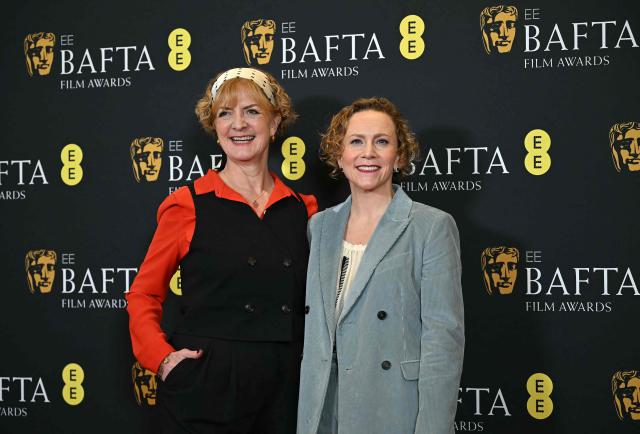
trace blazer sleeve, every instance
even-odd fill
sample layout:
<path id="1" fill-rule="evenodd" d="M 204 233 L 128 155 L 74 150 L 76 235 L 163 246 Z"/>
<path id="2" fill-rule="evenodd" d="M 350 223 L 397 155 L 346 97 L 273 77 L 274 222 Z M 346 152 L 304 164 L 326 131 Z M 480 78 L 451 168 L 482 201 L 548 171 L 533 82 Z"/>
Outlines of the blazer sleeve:
<path id="1" fill-rule="evenodd" d="M 415 434 L 453 434 L 459 384 L 462 370 L 464 347 L 464 322 L 463 301 L 461 287 L 461 269 L 459 235 L 455 222 L 450 215 L 444 213 L 437 217 L 424 246 L 421 279 L 421 317 L 422 321 L 421 342 L 420 373 L 418 381 L 419 395 L 419 409 L 415 430 Z"/>

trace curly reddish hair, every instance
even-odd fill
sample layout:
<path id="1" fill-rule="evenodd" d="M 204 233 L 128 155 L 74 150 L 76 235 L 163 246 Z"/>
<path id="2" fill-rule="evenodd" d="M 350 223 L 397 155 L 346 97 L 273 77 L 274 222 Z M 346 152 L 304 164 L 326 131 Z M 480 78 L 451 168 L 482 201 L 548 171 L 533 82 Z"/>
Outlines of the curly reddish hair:
<path id="1" fill-rule="evenodd" d="M 407 121 L 392 102 L 382 97 L 359 98 L 351 104 L 342 108 L 332 119 L 325 133 L 321 135 L 320 158 L 331 167 L 330 176 L 336 178 L 341 171 L 339 167 L 338 162 L 342 154 L 344 146 L 343 141 L 351 118 L 354 114 L 362 111 L 371 110 L 387 114 L 393 121 L 398 142 L 398 168 L 401 174 L 406 175 L 411 174 L 411 162 L 419 156 L 419 145 L 414 133 L 410 129 Z"/>
<path id="2" fill-rule="evenodd" d="M 200 123 L 204 130 L 209 133 L 215 135 L 215 128 L 214 123 L 216 110 L 223 104 L 231 106 L 235 103 L 237 96 L 241 90 L 248 91 L 262 109 L 271 112 L 275 115 L 279 115 L 281 119 L 276 134 L 280 134 L 290 125 L 294 122 L 297 117 L 292 104 L 291 99 L 284 89 L 272 75 L 265 71 L 259 70 L 266 75 L 272 88 L 276 106 L 272 104 L 258 85 L 252 81 L 248 79 L 238 77 L 226 81 L 222 84 L 217 93 L 214 101 L 212 101 L 211 94 L 212 87 L 217 79 L 225 70 L 209 80 L 203 95 L 196 103 L 195 112 Z"/>

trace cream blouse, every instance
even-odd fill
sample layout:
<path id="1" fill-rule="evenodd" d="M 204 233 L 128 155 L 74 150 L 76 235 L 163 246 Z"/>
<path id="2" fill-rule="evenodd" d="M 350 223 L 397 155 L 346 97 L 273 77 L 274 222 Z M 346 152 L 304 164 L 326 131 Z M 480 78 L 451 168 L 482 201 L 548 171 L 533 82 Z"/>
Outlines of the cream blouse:
<path id="1" fill-rule="evenodd" d="M 344 301 L 348 297 L 349 289 L 359 267 L 366 245 L 358 244 L 351 244 L 345 240 L 343 243 L 342 259 L 338 276 L 336 296 L 336 323 L 340 316 L 344 305 Z"/>

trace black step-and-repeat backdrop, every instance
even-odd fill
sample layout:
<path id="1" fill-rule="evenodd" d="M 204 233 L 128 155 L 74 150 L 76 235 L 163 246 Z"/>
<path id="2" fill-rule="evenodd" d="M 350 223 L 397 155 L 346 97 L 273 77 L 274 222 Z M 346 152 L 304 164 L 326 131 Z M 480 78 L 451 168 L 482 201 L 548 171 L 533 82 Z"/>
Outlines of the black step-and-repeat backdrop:
<path id="1" fill-rule="evenodd" d="M 640 300 L 639 228 L 640 204 L 640 6 L 636 0 L 609 2 L 516 1 L 503 4 L 479 1 L 365 2 L 193 2 L 159 1 L 144 6 L 137 3 L 28 2 L 5 7 L 1 41 L 2 77 L 0 188 L 2 244 L 0 322 L 0 431 L 4 433 L 140 433 L 152 424 L 157 378 L 136 364 L 130 348 L 125 296 L 154 232 L 157 206 L 169 192 L 224 164 L 222 152 L 198 124 L 192 110 L 207 81 L 220 70 L 243 65 L 262 67 L 278 78 L 291 95 L 301 119 L 271 146 L 270 166 L 297 191 L 316 194 L 322 209 L 343 200 L 348 192 L 345 180 L 332 180 L 317 156 L 320 135 L 334 112 L 357 97 L 385 95 L 399 106 L 420 139 L 422 155 L 402 185 L 413 199 L 447 210 L 455 217 L 461 233 L 467 346 L 455 426 L 457 433 L 623 433 L 640 431 L 640 352 L 637 342 Z M 170 331 L 181 284 L 177 274 L 172 281 L 164 321 Z"/>

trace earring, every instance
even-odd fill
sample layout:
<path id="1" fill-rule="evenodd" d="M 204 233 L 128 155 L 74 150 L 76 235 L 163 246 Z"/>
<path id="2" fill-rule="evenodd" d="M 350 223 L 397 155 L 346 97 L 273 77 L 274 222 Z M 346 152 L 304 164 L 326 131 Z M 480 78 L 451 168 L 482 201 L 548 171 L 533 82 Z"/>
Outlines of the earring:
<path id="1" fill-rule="evenodd" d="M 275 134 L 271 136 L 271 142 L 273 143 L 275 140 Z"/>

